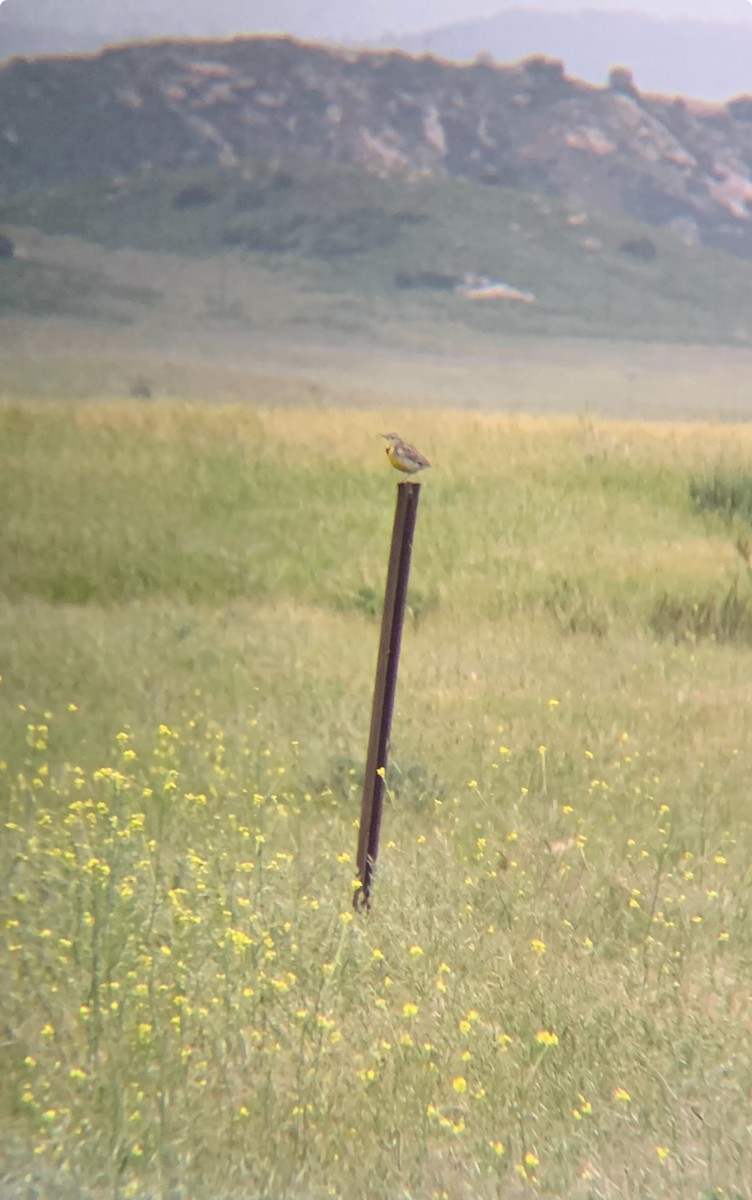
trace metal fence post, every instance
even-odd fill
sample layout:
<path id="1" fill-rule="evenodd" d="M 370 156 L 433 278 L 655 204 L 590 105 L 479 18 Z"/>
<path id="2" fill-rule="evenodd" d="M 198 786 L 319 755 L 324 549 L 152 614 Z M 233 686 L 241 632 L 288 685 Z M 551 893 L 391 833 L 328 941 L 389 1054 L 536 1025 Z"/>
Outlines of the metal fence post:
<path id="1" fill-rule="evenodd" d="M 397 485 L 397 496 L 382 620 L 363 793 L 357 856 L 358 885 L 354 892 L 353 903 L 356 909 L 369 908 L 373 874 L 378 855 L 380 829 L 385 785 L 384 775 L 387 764 L 389 744 L 414 533 L 421 484 L 406 481 Z"/>

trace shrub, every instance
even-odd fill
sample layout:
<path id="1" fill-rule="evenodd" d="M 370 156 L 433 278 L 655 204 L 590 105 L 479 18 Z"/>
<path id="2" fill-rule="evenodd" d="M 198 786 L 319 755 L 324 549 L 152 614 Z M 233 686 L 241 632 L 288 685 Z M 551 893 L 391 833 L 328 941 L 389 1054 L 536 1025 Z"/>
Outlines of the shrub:
<path id="1" fill-rule="evenodd" d="M 702 510 L 719 512 L 730 520 L 736 516 L 752 524 L 752 475 L 743 471 L 732 473 L 724 472 L 719 469 L 709 475 L 691 478 L 689 484 L 689 495 L 696 506 Z"/>
<path id="2" fill-rule="evenodd" d="M 183 189 L 173 198 L 172 207 L 178 210 L 186 210 L 194 208 L 206 207 L 212 204 L 217 198 L 214 192 L 209 188 L 199 184 L 192 184 Z"/>
<path id="3" fill-rule="evenodd" d="M 133 398 L 140 399 L 151 399 L 153 396 L 153 390 L 151 384 L 145 376 L 139 374 L 133 380 L 130 387 L 130 394 Z"/>
<path id="4" fill-rule="evenodd" d="M 623 240 L 620 244 L 619 248 L 621 252 L 629 256 L 645 262 L 653 262 L 657 256 L 658 252 L 656 245 L 651 238 L 644 237 L 631 238 Z"/>

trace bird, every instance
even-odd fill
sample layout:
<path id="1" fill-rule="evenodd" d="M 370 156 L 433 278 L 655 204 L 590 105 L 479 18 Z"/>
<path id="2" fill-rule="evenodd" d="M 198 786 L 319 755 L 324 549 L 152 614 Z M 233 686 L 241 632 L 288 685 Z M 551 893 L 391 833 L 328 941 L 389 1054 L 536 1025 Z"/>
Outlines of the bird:
<path id="1" fill-rule="evenodd" d="M 413 475 L 426 468 L 431 466 L 430 461 L 413 446 L 407 443 L 397 434 L 392 432 L 380 435 L 387 441 L 386 453 L 391 465 L 396 469 L 409 476 Z"/>

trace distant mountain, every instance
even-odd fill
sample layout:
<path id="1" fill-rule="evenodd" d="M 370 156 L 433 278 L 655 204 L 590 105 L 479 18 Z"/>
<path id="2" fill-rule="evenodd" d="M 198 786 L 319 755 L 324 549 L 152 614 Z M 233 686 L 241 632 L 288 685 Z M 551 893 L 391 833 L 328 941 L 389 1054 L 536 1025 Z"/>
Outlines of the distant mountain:
<path id="1" fill-rule="evenodd" d="M 387 43 L 413 53 L 426 53 L 457 61 L 471 60 L 482 53 L 504 62 L 539 53 L 562 60 L 568 73 L 594 83 L 605 82 L 610 68 L 616 64 L 629 66 L 640 89 L 720 101 L 752 90 L 752 5 L 742 0 L 745 20 L 735 24 L 686 20 L 665 20 L 633 13 L 584 11 L 577 14 L 510 10 L 487 19 L 464 22 L 418 34 L 389 38 Z"/>
<path id="2" fill-rule="evenodd" d="M 681 236 L 752 259 L 752 99 L 739 99 L 722 108 L 642 95 L 625 72 L 614 72 L 609 88 L 596 88 L 565 77 L 560 63 L 538 57 L 511 68 L 480 62 L 464 67 L 430 58 L 412 59 L 401 53 L 338 51 L 292 40 L 255 38 L 218 42 L 168 42 L 110 50 L 96 57 L 15 61 L 0 69 L 0 195 L 76 182 L 142 175 L 156 169 L 176 170 L 253 158 L 357 165 L 380 175 L 447 174 L 565 199 L 574 208 L 607 210 L 678 231 Z"/>
<path id="3" fill-rule="evenodd" d="M 570 13 L 588 10 L 605 14 L 617 12 L 628 12 L 649 15 L 661 20 L 688 19 L 717 23 L 752 23 L 752 10 L 747 0 L 501 0 L 493 5 L 494 11 L 483 14 L 491 16 L 510 9 Z M 466 12 L 465 17 L 482 15 Z M 435 18 L 431 25 L 438 24 Z"/>
<path id="4" fill-rule="evenodd" d="M 602 16 L 629 11 L 664 19 L 691 19 L 702 22 L 748 24 L 752 27 L 752 6 L 745 0 L 381 0 L 372 6 L 347 0 L 97 0 L 6 0 L 0 3 L 0 61 L 13 56 L 93 51 L 109 44 L 169 37 L 230 37 L 238 34 L 281 33 L 315 40 L 354 44 L 379 40 L 389 33 L 392 40 L 412 31 L 451 23 L 460 14 L 465 22 L 473 18 L 492 17 L 509 10 L 536 10 L 565 16 L 590 7 Z M 527 46 L 525 52 L 545 52 L 544 44 Z M 501 58 L 513 58 L 516 52 L 502 53 Z M 685 90 L 699 95 L 695 86 Z M 569 69 L 580 70 L 574 61 Z"/>

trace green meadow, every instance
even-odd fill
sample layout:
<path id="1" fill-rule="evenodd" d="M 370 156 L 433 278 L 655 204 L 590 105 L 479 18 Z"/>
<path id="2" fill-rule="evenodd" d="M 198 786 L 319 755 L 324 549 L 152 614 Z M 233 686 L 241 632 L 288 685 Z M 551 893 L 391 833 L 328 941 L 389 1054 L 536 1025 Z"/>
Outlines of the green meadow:
<path id="1" fill-rule="evenodd" d="M 3 828 L 0 843 L 0 1175 L 3 1200 L 518 1200 L 744 1200 L 752 1178 L 748 1099 L 752 1091 L 752 815 L 749 804 L 749 714 L 752 695 L 749 426 L 667 419 L 725 403 L 690 358 L 635 381 L 593 349 L 592 394 L 642 388 L 636 410 L 662 413 L 665 422 L 602 420 L 587 403 L 567 405 L 577 416 L 498 415 L 516 404 L 496 369 L 436 392 L 409 363 L 395 403 L 387 362 L 352 392 L 347 371 L 318 380 L 268 374 L 246 396 L 55 401 L 38 368 L 27 400 L 20 364 L 0 409 L 0 780 Z M 377 433 L 395 427 L 435 462 L 422 487 L 373 910 L 351 909 L 360 796 L 395 486 Z M 541 358 L 556 409 L 578 393 L 576 361 L 560 372 Z"/>

